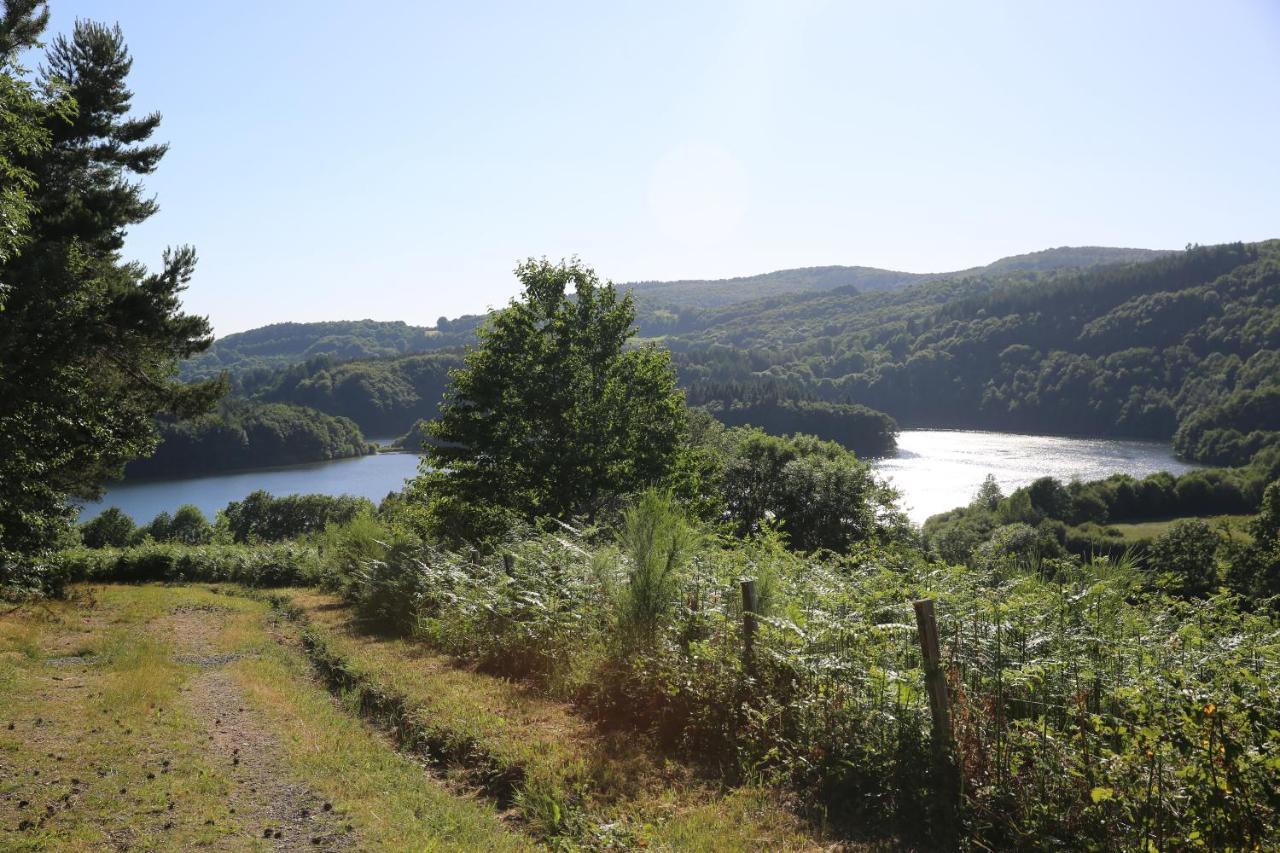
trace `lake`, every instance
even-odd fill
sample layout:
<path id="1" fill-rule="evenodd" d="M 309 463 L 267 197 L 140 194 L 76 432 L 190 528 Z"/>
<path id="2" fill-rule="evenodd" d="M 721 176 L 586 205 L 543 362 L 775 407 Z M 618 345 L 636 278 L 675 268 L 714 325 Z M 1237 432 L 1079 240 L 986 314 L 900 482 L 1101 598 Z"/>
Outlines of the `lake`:
<path id="1" fill-rule="evenodd" d="M 381 453 L 365 456 L 301 465 L 171 480 L 125 482 L 109 486 L 102 501 L 84 506 L 80 520 L 91 518 L 109 506 L 118 507 L 140 524 L 149 521 L 162 511 L 172 512 L 181 504 L 192 503 L 210 518 L 230 502 L 240 500 L 259 488 L 276 495 L 299 493 L 348 494 L 368 498 L 377 504 L 390 492 L 400 489 L 406 480 L 416 475 L 419 456 L 411 453 Z"/>
<path id="2" fill-rule="evenodd" d="M 1168 443 L 1126 440 L 1086 439 L 973 431 L 907 430 L 899 435 L 897 456 L 874 462 L 879 473 L 892 481 L 903 494 L 902 505 L 917 524 L 931 515 L 969 503 L 988 473 L 993 474 L 1006 493 L 1048 474 L 1064 481 L 1100 479 L 1118 472 L 1140 477 L 1163 470 L 1178 474 L 1196 467 L 1176 460 Z M 352 494 L 379 501 L 417 473 L 418 456 L 405 453 L 387 453 L 306 465 L 166 481 L 128 482 L 109 487 L 103 501 L 85 506 L 80 519 L 89 519 L 108 506 L 117 506 L 141 524 L 163 511 L 171 512 L 184 503 L 194 504 L 211 518 L 217 510 L 259 488 L 277 495 L 296 493 Z"/>
<path id="3" fill-rule="evenodd" d="M 975 431 L 907 430 L 899 434 L 897 455 L 875 462 L 877 470 L 903 492 L 902 504 L 913 521 L 920 523 L 932 515 L 969 503 L 988 474 L 993 474 L 1005 494 L 1042 476 L 1052 476 L 1066 482 L 1075 479 L 1090 481 L 1121 472 L 1139 478 L 1162 470 L 1178 475 L 1199 467 L 1177 460 L 1169 443 L 1147 441 L 1077 438 Z"/>

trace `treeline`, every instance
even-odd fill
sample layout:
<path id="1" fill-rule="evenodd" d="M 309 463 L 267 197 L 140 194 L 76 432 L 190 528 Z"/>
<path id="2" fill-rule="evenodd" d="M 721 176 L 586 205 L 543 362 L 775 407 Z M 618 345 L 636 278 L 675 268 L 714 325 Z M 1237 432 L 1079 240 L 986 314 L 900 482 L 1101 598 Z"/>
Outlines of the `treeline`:
<path id="1" fill-rule="evenodd" d="M 702 401 L 702 407 L 724 424 L 731 426 L 755 426 L 774 434 L 803 433 L 836 442 L 864 457 L 878 457 L 892 454 L 896 446 L 897 424 L 887 415 L 863 406 L 820 401 L 787 399 L 774 396 L 744 398 L 727 394 L 721 398 Z"/>
<path id="2" fill-rule="evenodd" d="M 375 506 L 366 499 L 347 495 L 297 494 L 277 497 L 258 489 L 242 500 L 231 502 L 210 521 L 197 506 L 189 504 L 178 507 L 173 514 L 163 511 L 150 521 L 140 525 L 118 508 L 110 507 L 77 528 L 82 545 L 93 549 L 130 547 L 153 543 L 188 545 L 277 543 L 296 539 L 320 532 L 332 524 L 347 524 L 358 515 L 373 512 Z"/>
<path id="3" fill-rule="evenodd" d="M 159 427 L 161 442 L 153 456 L 129 463 L 125 476 L 137 478 L 179 476 L 338 459 L 376 452 L 364 436 L 405 436 L 419 420 L 434 418 L 449 381 L 449 371 L 462 364 L 460 354 L 449 352 L 340 363 L 328 354 L 286 367 L 253 369 L 232 379 L 232 395 L 217 412 L 192 421 L 161 420 Z M 421 450 L 420 440 L 412 449 Z"/>
<path id="4" fill-rule="evenodd" d="M 239 378 L 236 387 L 238 392 L 255 400 L 304 406 L 332 415 L 348 418 L 356 423 L 366 435 L 397 436 L 405 434 L 417 420 L 434 418 L 449 382 L 449 371 L 462 365 L 461 354 L 454 352 L 414 355 L 395 358 L 340 363 L 328 356 L 311 359 L 304 363 L 260 375 L 252 374 Z"/>
<path id="5" fill-rule="evenodd" d="M 1002 258 L 990 264 L 965 270 L 922 274 L 858 266 L 826 266 L 782 270 L 758 275 L 714 280 L 645 281 L 620 285 L 636 295 L 642 329 L 655 318 L 645 312 L 665 309 L 677 326 L 686 327 L 704 310 L 773 297 L 843 289 L 861 291 L 891 290 L 932 279 L 999 274 L 1023 271 L 1048 271 L 1150 260 L 1167 253 L 1157 250 L 1108 247 L 1060 247 Z"/>
<path id="6" fill-rule="evenodd" d="M 1248 467 L 1196 470 L 1178 477 L 1162 472 L 1140 479 L 1118 474 L 1099 481 L 1063 483 L 1047 476 L 1004 496 L 991 477 L 969 505 L 927 519 L 923 528 L 924 545 L 942 560 L 965 564 L 992 552 L 1013 553 L 1034 563 L 1071 553 L 1087 559 L 1102 556 L 1114 559 L 1137 556 L 1150 576 L 1169 575 L 1169 588 L 1182 594 L 1202 595 L 1224 581 L 1247 600 L 1260 600 L 1280 593 L 1280 563 L 1270 555 L 1274 537 L 1269 533 L 1246 547 L 1210 524 L 1212 516 L 1274 513 L 1280 500 L 1280 448 L 1262 450 Z M 1175 519 L 1153 540 L 1125 540 L 1110 525 Z"/>
<path id="7" fill-rule="evenodd" d="M 1257 451 L 1280 442 L 1280 242 L 1195 248 L 1142 262 L 1073 269 L 1057 255 L 1041 263 L 1036 255 L 895 290 L 862 293 L 850 288 L 775 296 L 716 307 L 681 307 L 642 298 L 636 309 L 639 336 L 663 335 L 691 404 L 705 407 L 730 424 L 756 423 L 772 432 L 807 432 L 838 441 L 866 456 L 890 453 L 896 425 L 1173 439 L 1181 457 L 1218 465 L 1244 465 Z M 423 338 L 401 324 L 284 324 L 227 339 L 236 355 L 235 394 L 254 400 L 296 404 L 354 420 L 367 435 L 405 435 L 417 421 L 435 418 L 451 371 L 461 364 L 460 349 L 416 355 L 346 360 L 355 351 L 329 345 L 342 335 L 374 337 L 366 351 L 473 342 L 478 318 L 462 318 Z M 1075 258 L 1080 265 L 1146 256 L 1104 252 Z"/>
<path id="8" fill-rule="evenodd" d="M 888 413 L 901 424 L 1170 439 L 1185 425 L 1178 447 L 1187 458 L 1237 465 L 1275 440 L 1280 334 L 1280 242 L 1195 248 L 1147 262 L 1087 270 L 972 277 L 937 281 L 885 293 L 828 292 L 744 303 L 701 314 L 701 328 L 664 338 L 676 355 L 682 383 L 693 389 L 705 384 L 754 383 L 765 377 L 787 388 L 790 397 L 859 404 Z"/>
<path id="9" fill-rule="evenodd" d="M 232 400 L 223 403 L 216 412 L 186 421 L 161 420 L 159 427 L 161 441 L 153 456 L 135 459 L 126 466 L 126 476 L 132 478 L 154 478 L 187 476 L 233 470 L 321 461 L 358 456 L 376 452 L 376 447 L 365 440 L 358 426 L 350 420 L 300 406 Z"/>
<path id="10" fill-rule="evenodd" d="M 385 358 L 456 346 L 472 341 L 475 327 L 483 318 L 478 315 L 451 320 L 441 317 L 434 328 L 411 326 L 401 321 L 388 322 L 368 320 L 303 323 L 279 323 L 220 338 L 207 350 L 182 363 L 182 378 L 188 380 L 215 377 L 226 371 L 234 380 L 249 374 L 259 375 L 319 357 L 327 357 L 336 362 Z"/>

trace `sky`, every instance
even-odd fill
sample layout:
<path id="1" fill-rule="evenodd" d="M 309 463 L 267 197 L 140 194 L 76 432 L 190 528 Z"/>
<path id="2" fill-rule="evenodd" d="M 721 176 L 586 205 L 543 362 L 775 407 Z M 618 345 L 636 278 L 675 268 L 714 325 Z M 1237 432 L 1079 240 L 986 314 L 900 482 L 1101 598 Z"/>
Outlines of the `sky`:
<path id="1" fill-rule="evenodd" d="M 162 211 L 128 235 L 126 255 L 155 266 L 165 246 L 192 243 L 202 258 L 185 306 L 210 318 L 219 336 L 274 322 L 375 318 L 423 325 L 505 304 L 519 289 L 511 271 L 522 258 L 578 256 L 612 281 L 728 277 L 802 266 L 857 264 L 920 272 L 958 269 L 1057 245 L 1108 245 L 1156 248 L 1280 237 L 1280 0 L 1075 0 L 1071 2 L 816 2 L 420 2 L 51 0 L 52 32 L 67 32 L 78 17 L 120 24 L 135 60 L 132 81 L 137 111 L 164 113 L 159 134 L 172 150 L 146 184 Z"/>

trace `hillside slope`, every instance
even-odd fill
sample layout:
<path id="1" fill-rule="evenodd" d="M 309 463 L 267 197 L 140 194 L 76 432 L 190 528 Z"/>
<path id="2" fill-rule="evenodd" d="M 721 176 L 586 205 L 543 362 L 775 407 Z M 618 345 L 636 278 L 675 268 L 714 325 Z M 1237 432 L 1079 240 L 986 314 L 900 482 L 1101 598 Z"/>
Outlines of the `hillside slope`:
<path id="1" fill-rule="evenodd" d="M 1064 269 L 1083 269 L 1102 265 L 1148 261 L 1167 253 L 1159 250 L 1103 247 L 1060 247 L 1002 258 L 988 265 L 957 271 L 920 274 L 861 266 L 828 266 L 782 270 L 760 275 L 713 280 L 645 281 L 621 285 L 633 290 L 643 303 L 662 303 L 683 308 L 716 308 L 784 294 L 823 292 L 845 288 L 867 291 L 891 290 L 926 281 L 954 277 L 991 275 L 1024 271 L 1050 271 Z"/>
<path id="2" fill-rule="evenodd" d="M 435 328 L 412 326 L 400 321 L 381 321 L 369 320 L 274 324 L 219 338 L 207 351 L 184 362 L 181 367 L 182 379 L 189 381 L 215 376 L 224 371 L 236 375 L 291 366 L 324 355 L 336 361 L 368 360 L 428 351 L 457 345 L 470 340 L 481 317 L 469 316 L 450 321 L 442 319 Z"/>
<path id="3" fill-rule="evenodd" d="M 638 294 L 642 326 L 671 325 L 672 310 L 713 308 L 781 294 L 821 292 L 851 287 L 864 291 L 892 290 L 918 282 L 954 276 L 1025 270 L 1049 270 L 1145 260 L 1162 253 L 1154 250 L 1088 247 L 1072 248 L 1064 247 L 1001 259 L 989 265 L 955 273 L 916 274 L 856 266 L 833 266 L 786 270 L 741 278 L 710 281 L 639 282 L 619 285 Z M 182 363 L 181 378 L 190 381 L 215 376 L 224 371 L 236 375 L 299 364 L 321 355 L 338 362 L 386 358 L 453 347 L 470 342 L 483 315 L 468 315 L 452 320 L 441 318 L 435 327 L 412 326 L 400 321 L 361 320 L 274 324 L 220 337 L 209 350 Z"/>
<path id="4" fill-rule="evenodd" d="M 697 327 L 663 338 L 674 351 L 692 402 L 741 398 L 767 388 L 838 403 L 856 403 L 886 412 L 905 425 L 1171 438 L 1181 425 L 1179 448 L 1187 457 L 1222 464 L 1239 464 L 1280 434 L 1279 394 L 1269 390 L 1280 383 L 1280 241 L 1197 248 L 1143 263 L 1086 270 L 945 279 L 878 294 L 837 291 L 744 303 L 700 314 Z"/>

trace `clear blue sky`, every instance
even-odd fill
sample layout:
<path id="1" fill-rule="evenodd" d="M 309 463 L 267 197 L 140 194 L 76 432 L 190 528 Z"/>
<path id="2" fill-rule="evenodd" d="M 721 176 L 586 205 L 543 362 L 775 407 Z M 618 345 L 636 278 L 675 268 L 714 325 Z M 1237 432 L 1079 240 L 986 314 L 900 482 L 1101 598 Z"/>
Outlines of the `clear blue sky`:
<path id="1" fill-rule="evenodd" d="M 219 335 L 281 320 L 398 319 L 420 324 L 505 303 L 516 289 L 511 270 L 520 257 L 578 255 L 612 280 L 733 276 L 795 266 L 861 264 L 916 271 L 954 269 L 1049 246 L 1095 244 L 1161 248 L 1280 236 L 1280 2 L 1273 0 L 1050 2 L 624 2 L 541 3 L 51 0 L 54 32 L 81 17 L 120 23 L 135 58 L 135 105 L 165 114 L 161 135 L 173 148 L 149 184 L 163 211 L 131 235 L 127 254 L 153 264 L 167 244 L 193 243 L 203 259 L 186 305 L 211 317 Z"/>

